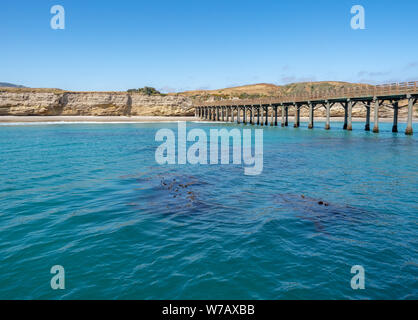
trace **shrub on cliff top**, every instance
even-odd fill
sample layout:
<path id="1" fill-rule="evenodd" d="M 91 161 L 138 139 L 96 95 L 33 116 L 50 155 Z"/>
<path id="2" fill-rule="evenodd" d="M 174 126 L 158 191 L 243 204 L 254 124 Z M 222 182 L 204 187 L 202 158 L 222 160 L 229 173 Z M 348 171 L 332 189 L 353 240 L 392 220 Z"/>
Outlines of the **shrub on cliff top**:
<path id="1" fill-rule="evenodd" d="M 151 95 L 160 95 L 161 93 L 159 91 L 152 87 L 147 87 L 135 89 L 131 89 L 127 90 L 127 92 L 132 93 L 139 93 L 141 94 L 150 96 Z"/>

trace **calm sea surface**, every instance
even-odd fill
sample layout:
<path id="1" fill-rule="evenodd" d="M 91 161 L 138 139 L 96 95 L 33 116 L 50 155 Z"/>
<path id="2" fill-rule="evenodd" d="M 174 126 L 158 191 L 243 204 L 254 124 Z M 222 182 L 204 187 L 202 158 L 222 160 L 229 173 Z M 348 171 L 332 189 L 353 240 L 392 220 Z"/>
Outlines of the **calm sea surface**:
<path id="1" fill-rule="evenodd" d="M 363 132 L 363 124 L 355 123 L 353 132 L 342 131 L 342 123 L 332 123 L 332 131 L 323 131 L 323 123 L 316 123 L 315 130 L 308 130 L 305 122 L 300 129 L 264 127 L 264 170 L 260 176 L 245 176 L 242 165 L 157 165 L 154 152 L 160 144 L 153 139 L 159 128 L 177 129 L 177 123 L 149 124 L 66 124 L 0 125 L 0 299 L 204 299 L 353 299 L 418 298 L 418 135 L 409 138 L 403 134 L 406 125 L 400 125 L 400 134 L 391 134 L 391 124 L 381 124 L 381 134 Z M 66 290 L 52 290 L 50 268 L 61 264 L 65 269 Z M 366 271 L 365 290 L 351 290 L 351 268 L 361 264 Z M 233 124 L 187 123 L 189 128 L 243 128 Z"/>

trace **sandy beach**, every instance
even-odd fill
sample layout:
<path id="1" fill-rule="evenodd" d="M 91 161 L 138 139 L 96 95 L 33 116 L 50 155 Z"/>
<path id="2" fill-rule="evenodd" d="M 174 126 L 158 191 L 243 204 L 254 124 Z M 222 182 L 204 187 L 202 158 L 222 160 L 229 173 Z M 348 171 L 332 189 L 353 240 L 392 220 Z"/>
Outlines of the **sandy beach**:
<path id="1" fill-rule="evenodd" d="M 133 116 L 129 117 L 125 116 L 0 116 L 0 123 L 13 123 L 17 122 L 21 123 L 26 122 L 164 122 L 187 121 L 198 121 L 198 119 L 194 117 L 190 117 L 150 116 Z"/>
<path id="2" fill-rule="evenodd" d="M 133 116 L 129 117 L 123 116 L 0 116 L 0 123 L 8 123 L 53 122 L 110 122 L 165 122 L 188 121 L 197 121 L 208 122 L 208 120 L 203 120 L 196 117 L 190 116 L 177 117 L 173 116 Z M 343 122 L 345 118 L 341 117 L 331 117 L 331 122 Z M 378 122 L 393 122 L 393 119 L 389 118 L 380 118 Z M 325 117 L 315 117 L 314 122 L 325 122 Z M 352 122 L 365 122 L 365 118 L 353 118 Z M 308 117 L 301 117 L 301 122 L 308 122 Z M 289 119 L 289 123 L 293 123 L 295 117 L 291 116 Z M 406 122 L 406 119 L 399 119 L 399 123 Z M 279 117 L 277 121 L 281 122 L 281 117 Z M 370 122 L 374 122 L 372 118 Z M 418 119 L 414 119 L 415 123 Z M 269 123 L 271 118 L 269 116 Z"/>

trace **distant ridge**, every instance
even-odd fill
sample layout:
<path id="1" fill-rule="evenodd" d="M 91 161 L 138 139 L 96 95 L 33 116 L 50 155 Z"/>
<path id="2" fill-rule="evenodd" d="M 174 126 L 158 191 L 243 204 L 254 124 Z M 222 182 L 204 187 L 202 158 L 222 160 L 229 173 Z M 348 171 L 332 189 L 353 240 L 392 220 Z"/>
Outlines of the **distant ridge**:
<path id="1" fill-rule="evenodd" d="M 201 98 L 206 99 L 213 97 L 220 99 L 226 99 L 237 98 L 246 99 L 257 98 L 276 97 L 284 95 L 302 93 L 308 93 L 320 90 L 338 90 L 344 88 L 349 88 L 361 86 L 372 86 L 368 84 L 353 83 L 338 81 L 316 81 L 312 82 L 306 82 L 292 83 L 284 85 L 278 85 L 266 83 L 261 83 L 241 86 L 212 90 L 196 90 L 181 92 L 176 94 L 198 99 Z"/>
<path id="2" fill-rule="evenodd" d="M 0 82 L 0 87 L 6 87 L 21 88 L 26 88 L 25 86 L 19 85 L 14 84 L 5 82 Z"/>

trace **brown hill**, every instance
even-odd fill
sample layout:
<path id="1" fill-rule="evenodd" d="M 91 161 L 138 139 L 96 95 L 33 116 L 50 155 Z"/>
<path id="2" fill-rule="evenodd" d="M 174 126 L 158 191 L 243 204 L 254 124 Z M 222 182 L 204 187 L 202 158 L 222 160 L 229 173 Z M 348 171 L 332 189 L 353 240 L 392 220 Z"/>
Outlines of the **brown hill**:
<path id="1" fill-rule="evenodd" d="M 213 98 L 218 99 L 228 99 L 235 98 L 248 99 L 253 98 L 276 97 L 284 95 L 297 93 L 317 91 L 318 90 L 338 89 L 362 86 L 370 86 L 372 85 L 364 84 L 333 81 L 320 81 L 318 82 L 307 82 L 293 83 L 281 86 L 273 84 L 262 83 L 214 90 L 196 90 L 177 93 L 179 95 L 187 96 L 192 98 L 207 99 Z"/>

